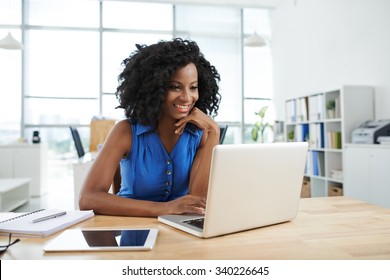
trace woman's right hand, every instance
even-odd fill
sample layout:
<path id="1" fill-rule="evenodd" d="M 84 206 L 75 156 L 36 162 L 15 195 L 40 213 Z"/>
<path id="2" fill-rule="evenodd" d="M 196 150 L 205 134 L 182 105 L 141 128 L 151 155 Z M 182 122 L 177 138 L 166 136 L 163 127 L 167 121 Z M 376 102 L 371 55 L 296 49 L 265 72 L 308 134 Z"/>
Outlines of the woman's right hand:
<path id="1" fill-rule="evenodd" d="M 168 202 L 167 203 L 168 208 L 167 209 L 168 214 L 198 214 L 203 215 L 205 212 L 206 202 L 206 198 L 192 195 L 186 195 L 184 196 Z"/>

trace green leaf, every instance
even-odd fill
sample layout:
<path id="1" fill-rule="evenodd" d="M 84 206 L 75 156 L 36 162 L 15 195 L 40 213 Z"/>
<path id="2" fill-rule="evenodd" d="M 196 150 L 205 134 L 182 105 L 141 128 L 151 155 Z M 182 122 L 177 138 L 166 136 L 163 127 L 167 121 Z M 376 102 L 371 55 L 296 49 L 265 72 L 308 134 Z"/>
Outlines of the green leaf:
<path id="1" fill-rule="evenodd" d="M 251 136 L 254 141 L 257 141 L 258 139 L 258 131 L 260 130 L 256 127 L 252 129 L 252 131 Z"/>
<path id="2" fill-rule="evenodd" d="M 268 106 L 264 106 L 264 108 L 263 106 L 259 112 L 260 117 L 263 118 L 264 118 L 266 110 L 267 110 Z"/>

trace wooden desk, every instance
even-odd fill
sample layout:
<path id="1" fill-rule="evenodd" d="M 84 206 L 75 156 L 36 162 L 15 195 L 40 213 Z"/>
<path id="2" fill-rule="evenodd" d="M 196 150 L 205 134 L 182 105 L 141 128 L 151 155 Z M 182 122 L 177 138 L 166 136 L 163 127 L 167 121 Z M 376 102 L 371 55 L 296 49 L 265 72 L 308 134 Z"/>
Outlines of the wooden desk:
<path id="1" fill-rule="evenodd" d="M 79 228 L 128 226 L 135 227 L 154 227 L 159 229 L 159 234 L 155 248 L 151 251 L 135 252 L 104 252 L 90 253 L 82 252 L 60 253 L 44 253 L 42 247 L 58 234 L 45 238 L 22 238 L 21 242 L 11 246 L 1 259 L 139 259 L 211 259 L 258 259 L 279 260 L 296 259 L 300 260 L 315 259 L 325 260 L 352 259 L 390 259 L 390 209 L 380 207 L 344 197 L 325 197 L 323 198 L 306 198 L 301 200 L 299 213 L 296 219 L 290 222 L 210 239 L 201 239 L 159 223 L 156 218 L 145 218 L 97 216 L 74 226 Z M 0 243 L 6 243 L 8 239 L 2 235 Z"/>

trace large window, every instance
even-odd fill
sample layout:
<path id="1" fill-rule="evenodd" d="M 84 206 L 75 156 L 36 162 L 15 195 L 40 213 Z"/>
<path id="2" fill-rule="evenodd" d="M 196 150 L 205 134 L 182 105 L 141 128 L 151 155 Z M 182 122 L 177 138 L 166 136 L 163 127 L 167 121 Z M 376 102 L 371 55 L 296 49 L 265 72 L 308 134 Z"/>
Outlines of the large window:
<path id="1" fill-rule="evenodd" d="M 99 26 L 99 1 L 93 0 L 55 0 L 57 1 L 49 0 L 25 0 L 26 6 L 26 23 L 29 25 L 42 26 L 49 27 L 47 26 L 60 27 L 73 27 L 77 28 L 84 27 L 88 27 L 95 28 Z"/>
<path id="2" fill-rule="evenodd" d="M 243 137 L 245 142 L 252 142 L 251 133 L 254 124 L 261 119 L 255 113 L 260 111 L 265 106 L 267 106 L 265 117 L 265 121 L 272 123 L 274 119 L 273 92 L 272 62 L 270 49 L 269 45 L 271 37 L 268 20 L 268 13 L 266 10 L 252 9 L 243 9 L 243 28 L 245 37 L 256 33 L 261 36 L 267 41 L 267 45 L 260 47 L 249 47 L 244 45 L 243 54 L 243 83 L 244 87 L 243 96 L 243 124 L 244 122 Z M 271 141 L 273 137 L 272 129 L 265 131 L 266 140 Z"/>
<path id="3" fill-rule="evenodd" d="M 117 78 L 121 70 L 121 63 L 135 48 L 135 43 L 148 44 L 178 36 L 197 41 L 206 58 L 217 68 L 221 76 L 220 86 L 222 101 L 216 121 L 230 125 L 226 139 L 227 143 L 250 142 L 250 127 L 255 121 L 254 112 L 264 105 L 270 105 L 270 115 L 272 115 L 272 61 L 269 47 L 251 48 L 243 46 L 243 39 L 255 32 L 270 37 L 267 11 L 259 9 L 241 9 L 233 6 L 191 5 L 177 5 L 144 1 L 48 0 L 0 0 L 0 39 L 10 31 L 14 37 L 24 43 L 24 51 L 12 51 L 0 49 L 0 98 L 7 101 L 0 104 L 0 144 L 9 143 L 22 136 L 31 142 L 32 130 L 40 130 L 42 141 L 48 143 L 53 156 L 60 157 L 76 156 L 68 125 L 75 125 L 80 129 L 86 151 L 89 146 L 89 124 L 92 117 L 102 117 L 119 119 L 123 117 L 123 111 L 115 108 L 118 104 L 115 95 L 117 84 Z"/>
<path id="4" fill-rule="evenodd" d="M 195 6 L 186 5 L 176 7 L 176 32 L 178 36 L 195 40 L 199 45 L 206 58 L 215 66 L 221 76 L 220 91 L 222 98 L 216 121 L 229 124 L 228 131 L 225 142 L 235 143 L 240 142 L 241 98 L 241 40 L 241 13 L 240 9 L 229 7 Z"/>
<path id="5" fill-rule="evenodd" d="M 25 73 L 25 89 L 24 93 L 25 111 L 24 120 L 25 126 L 81 124 L 88 125 L 92 116 L 97 115 L 99 108 L 99 59 L 99 32 L 89 31 L 51 30 L 33 30 L 26 30 L 25 45 L 29 47 L 25 50 L 26 56 Z"/>
<path id="6" fill-rule="evenodd" d="M 173 10 L 171 4 L 148 3 L 142 2 L 109 1 L 103 1 L 103 27 L 108 28 L 123 29 L 143 31 L 147 32 L 152 31 L 165 31 L 172 32 L 173 24 Z"/>
<path id="7" fill-rule="evenodd" d="M 22 65 L 21 61 L 22 57 L 20 51 L 8 50 L 2 49 L 0 48 L 0 105 L 0 143 L 8 143 L 16 140 L 21 134 L 21 120 L 22 108 L 21 97 Z M 12 36 L 19 40 L 21 39 L 20 30 L 10 29 L 5 30 L 0 28 L 0 38 L 5 37 L 11 31 Z"/>
<path id="8" fill-rule="evenodd" d="M 22 53 L 18 50 L 8 50 L 0 48 L 0 134 L 0 144 L 12 142 L 19 138 L 21 134 L 22 108 L 22 98 L 21 94 L 22 88 Z M 22 22 L 21 1 L 19 0 L 12 1 L 0 0 L 0 39 L 3 38 L 10 32 L 15 39 L 21 42 L 22 34 L 20 26 Z"/>

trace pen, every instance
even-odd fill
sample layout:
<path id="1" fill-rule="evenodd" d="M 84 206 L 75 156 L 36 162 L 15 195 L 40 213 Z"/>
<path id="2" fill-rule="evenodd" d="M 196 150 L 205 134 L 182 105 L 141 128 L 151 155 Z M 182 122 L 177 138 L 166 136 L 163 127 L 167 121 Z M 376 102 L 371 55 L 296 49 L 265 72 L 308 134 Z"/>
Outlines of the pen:
<path id="1" fill-rule="evenodd" d="M 32 223 L 35 223 L 51 219 L 59 217 L 64 215 L 67 213 L 65 211 L 57 213 L 42 217 L 32 220 Z"/>

